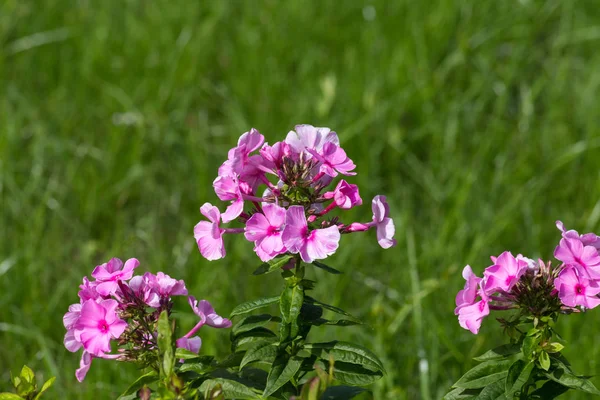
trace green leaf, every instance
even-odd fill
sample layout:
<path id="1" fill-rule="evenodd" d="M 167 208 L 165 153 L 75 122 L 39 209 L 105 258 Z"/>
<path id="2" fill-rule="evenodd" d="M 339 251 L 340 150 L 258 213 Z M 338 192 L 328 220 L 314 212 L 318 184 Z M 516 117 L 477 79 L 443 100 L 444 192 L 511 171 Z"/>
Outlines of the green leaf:
<path id="1" fill-rule="evenodd" d="M 512 397 L 508 399 L 505 395 L 505 382 L 502 380 L 495 382 L 484 387 L 480 394 L 475 397 L 476 400 L 513 400 Z"/>
<path id="2" fill-rule="evenodd" d="M 322 318 L 321 318 L 314 320 L 308 322 L 312 325 L 321 326 L 321 325 L 344 326 L 351 326 L 362 325 L 363 323 L 359 321 L 345 319 L 333 320 L 329 320 Z"/>
<path id="3" fill-rule="evenodd" d="M 550 379 L 561 384 L 562 385 L 570 388 L 597 395 L 600 395 L 600 391 L 586 378 L 577 376 L 568 372 L 561 368 L 559 368 L 552 371 L 544 374 Z"/>
<path id="4" fill-rule="evenodd" d="M 239 366 L 240 363 L 244 356 L 244 352 L 243 351 L 239 351 L 234 353 L 233 353 L 226 357 L 224 360 L 220 361 L 215 361 L 214 360 L 213 365 L 218 368 L 233 368 Z"/>
<path id="5" fill-rule="evenodd" d="M 520 352 L 521 350 L 520 346 L 515 344 L 506 344 L 501 346 L 500 346 L 488 351 L 480 356 L 474 358 L 475 361 L 481 362 L 491 360 L 499 360 Z"/>
<path id="6" fill-rule="evenodd" d="M 190 351 L 186 349 L 180 348 L 176 348 L 175 351 L 175 358 L 179 360 L 183 359 L 184 360 L 197 359 L 201 358 L 207 360 L 206 362 L 210 363 L 214 358 L 214 356 L 200 356 L 196 353 Z"/>
<path id="7" fill-rule="evenodd" d="M 322 395 L 320 399 L 323 400 L 344 400 L 353 398 L 358 395 L 366 391 L 366 389 L 358 387 L 348 386 L 342 385 L 340 386 L 334 386 L 328 387 Z"/>
<path id="8" fill-rule="evenodd" d="M 199 374 L 205 374 L 215 369 L 212 364 L 214 357 L 212 356 L 200 356 L 196 355 L 196 358 L 189 359 L 185 361 L 185 363 L 180 366 L 179 369 L 180 372 L 186 372 L 191 371 L 195 372 Z"/>
<path id="9" fill-rule="evenodd" d="M 261 264 L 253 273 L 253 275 L 258 275 L 267 274 L 273 272 L 278 271 L 288 263 L 293 257 L 292 255 L 286 254 L 285 255 L 279 256 L 267 262 Z"/>
<path id="10" fill-rule="evenodd" d="M 534 391 L 531 395 L 532 398 L 537 398 L 546 400 L 550 400 L 556 398 L 570 389 L 569 387 L 564 386 L 556 381 L 550 380 L 545 383 L 542 387 Z"/>
<path id="11" fill-rule="evenodd" d="M 564 349 L 564 345 L 563 345 L 560 343 L 556 342 L 552 342 L 545 346 L 544 349 L 547 353 L 558 353 Z"/>
<path id="12" fill-rule="evenodd" d="M 538 348 L 539 346 L 540 338 L 537 336 L 526 336 L 523 341 L 523 354 L 524 354 L 526 358 L 530 359 L 533 357 L 534 353 Z"/>
<path id="13" fill-rule="evenodd" d="M 507 377 L 505 385 L 505 395 L 507 399 L 512 399 L 515 393 L 519 392 L 523 386 L 528 380 L 534 367 L 534 362 L 527 362 L 523 360 L 517 360 L 510 366 Z"/>
<path id="14" fill-rule="evenodd" d="M 27 382 L 22 380 L 16 389 L 18 395 L 22 396 L 23 397 L 27 397 L 35 391 L 35 387 L 34 384 Z"/>
<path id="15" fill-rule="evenodd" d="M 317 261 L 313 261 L 313 263 L 312 264 L 319 268 L 324 270 L 329 273 L 334 274 L 340 274 L 344 273 L 340 271 L 327 265 Z"/>
<path id="16" fill-rule="evenodd" d="M 292 379 L 300 369 L 304 360 L 302 357 L 291 356 L 283 368 L 281 368 L 282 363 L 277 365 L 278 368 L 272 368 L 267 379 L 267 383 L 262 397 L 268 397 Z M 278 362 L 277 359 L 274 364 Z"/>
<path id="17" fill-rule="evenodd" d="M 511 360 L 493 360 L 489 361 L 486 361 L 476 366 L 464 374 L 454 385 L 454 387 L 469 388 L 482 388 L 499 380 L 504 380 L 508 374 L 508 370 L 513 361 Z"/>
<path id="18" fill-rule="evenodd" d="M 33 371 L 26 365 L 24 365 L 20 373 L 20 378 L 26 382 L 30 384 L 34 385 L 35 381 L 35 375 Z"/>
<path id="19" fill-rule="evenodd" d="M 254 315 L 248 316 L 242 319 L 232 327 L 232 334 L 235 335 L 254 329 L 254 328 L 263 326 L 271 322 L 280 322 L 281 318 L 267 314 L 263 314 L 259 315 Z"/>
<path id="20" fill-rule="evenodd" d="M 294 338 L 298 333 L 299 328 L 298 319 L 304 300 L 304 290 L 302 285 L 297 285 L 293 286 L 287 286 L 281 294 L 280 303 L 280 309 L 283 320 L 282 322 L 290 325 L 289 337 Z M 280 340 L 283 341 L 288 338 L 281 337 Z"/>
<path id="21" fill-rule="evenodd" d="M 57 377 L 50 377 L 42 386 L 42 387 L 34 399 L 35 400 L 39 400 L 44 392 L 45 392 L 53 385 L 56 378 Z"/>
<path id="22" fill-rule="evenodd" d="M 324 360 L 328 360 L 330 354 L 336 363 L 339 361 L 353 364 L 357 364 L 372 370 L 384 372 L 385 370 L 383 365 L 376 355 L 369 350 L 356 344 L 339 341 L 331 341 L 333 342 L 317 343 L 306 343 L 303 348 L 311 352 L 311 353 Z"/>
<path id="23" fill-rule="evenodd" d="M 263 361 L 268 363 L 272 363 L 275 359 L 277 355 L 278 348 L 274 343 L 267 341 L 262 341 L 247 350 L 240 364 L 239 368 L 242 369 L 247 365 L 256 361 Z"/>
<path id="24" fill-rule="evenodd" d="M 550 367 L 550 359 L 548 353 L 544 351 L 542 351 L 539 355 L 538 360 L 542 369 L 546 371 L 548 371 Z"/>
<path id="25" fill-rule="evenodd" d="M 309 296 L 305 296 L 305 302 L 309 304 L 316 304 L 328 310 L 347 317 L 351 319 L 360 322 L 362 321 L 360 319 L 345 311 L 340 308 L 324 303 L 321 302 Z"/>
<path id="26" fill-rule="evenodd" d="M 380 371 L 373 371 L 357 364 L 353 364 L 342 362 L 336 362 L 334 365 L 334 378 L 346 384 L 361 386 L 368 385 L 380 379 L 384 374 Z"/>
<path id="27" fill-rule="evenodd" d="M 156 371 L 151 371 L 136 379 L 119 397 L 119 399 L 134 394 L 144 386 L 155 382 L 159 379 Z"/>
<path id="28" fill-rule="evenodd" d="M 241 333 L 233 337 L 232 342 L 232 349 L 238 350 L 243 346 L 248 344 L 254 342 L 261 340 L 271 340 L 272 343 L 276 340 L 277 336 L 275 333 L 268 329 L 262 327 L 258 327 L 249 331 Z"/>
<path id="29" fill-rule="evenodd" d="M 230 317 L 231 317 L 243 314 L 262 308 L 266 307 L 272 304 L 278 303 L 280 299 L 278 295 L 277 297 L 262 298 L 260 299 L 247 302 L 241 304 L 235 307 L 233 311 L 231 312 Z"/>
<path id="30" fill-rule="evenodd" d="M 259 397 L 252 389 L 239 382 L 222 378 L 216 378 L 212 379 L 208 379 L 202 383 L 199 389 L 200 392 L 205 394 L 210 391 L 218 385 L 220 385 L 222 391 L 226 399 L 258 399 Z"/>
<path id="31" fill-rule="evenodd" d="M 172 332 L 170 322 L 168 318 L 168 314 L 166 310 L 163 310 L 160 315 L 157 326 L 158 334 L 158 343 L 159 351 L 162 361 L 159 365 L 161 370 L 161 375 L 164 377 L 171 377 L 175 363 L 174 350 L 174 344 L 172 338 Z"/>
<path id="32" fill-rule="evenodd" d="M 17 395 L 17 394 L 5 392 L 6 393 L 0 393 L 0 400 L 25 400 L 20 396 Z"/>
<path id="33" fill-rule="evenodd" d="M 478 394 L 479 394 L 480 390 L 467 389 L 461 388 L 455 388 L 455 389 L 446 394 L 441 400 L 471 400 L 475 399 Z"/>

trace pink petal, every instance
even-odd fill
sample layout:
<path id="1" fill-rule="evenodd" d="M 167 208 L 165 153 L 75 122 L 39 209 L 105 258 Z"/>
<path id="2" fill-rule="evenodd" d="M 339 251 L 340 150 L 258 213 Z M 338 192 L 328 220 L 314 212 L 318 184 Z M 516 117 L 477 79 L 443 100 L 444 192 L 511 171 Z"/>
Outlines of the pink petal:
<path id="1" fill-rule="evenodd" d="M 82 346 L 82 343 L 78 341 L 75 337 L 74 332 L 74 330 L 68 330 L 64 338 L 64 344 L 67 350 L 71 352 L 75 352 L 79 350 Z"/>
<path id="2" fill-rule="evenodd" d="M 222 221 L 225 223 L 232 221 L 238 217 L 242 212 L 243 210 L 244 202 L 242 198 L 240 197 L 241 198 L 235 200 L 232 204 L 230 204 L 226 210 L 222 215 Z"/>
<path id="3" fill-rule="evenodd" d="M 377 224 L 376 233 L 377 231 L 377 238 L 378 242 L 382 248 L 386 249 L 392 247 L 396 245 L 396 240 L 392 239 L 395 234 L 395 226 L 391 218 L 384 218 L 382 222 Z"/>
<path id="4" fill-rule="evenodd" d="M 79 382 L 82 382 L 87 374 L 91 366 L 92 358 L 93 358 L 91 354 L 86 351 L 84 351 L 81 358 L 80 363 L 80 368 L 76 370 L 76 377 Z"/>
<path id="5" fill-rule="evenodd" d="M 200 209 L 200 212 L 210 221 L 218 224 L 221 216 L 219 210 L 216 206 L 214 206 L 207 202 L 208 203 L 204 203 Z"/>

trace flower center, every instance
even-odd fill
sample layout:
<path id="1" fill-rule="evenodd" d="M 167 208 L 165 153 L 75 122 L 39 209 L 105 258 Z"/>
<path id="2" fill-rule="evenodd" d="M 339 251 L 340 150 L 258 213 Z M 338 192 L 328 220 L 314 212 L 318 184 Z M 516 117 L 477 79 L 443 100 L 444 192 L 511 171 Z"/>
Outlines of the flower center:
<path id="1" fill-rule="evenodd" d="M 506 278 L 505 285 L 510 286 L 511 282 L 515 279 L 515 276 L 510 275 Z"/>
<path id="2" fill-rule="evenodd" d="M 279 233 L 279 229 L 277 227 L 273 226 L 269 226 L 267 230 L 267 236 L 271 236 L 275 235 Z"/>
<path id="3" fill-rule="evenodd" d="M 103 333 L 104 333 L 108 332 L 109 328 L 108 323 L 104 320 L 100 320 L 98 323 L 98 329 Z"/>
<path id="4" fill-rule="evenodd" d="M 580 295 L 585 293 L 585 288 L 580 284 L 576 284 L 575 289 L 576 294 L 578 294 Z"/>

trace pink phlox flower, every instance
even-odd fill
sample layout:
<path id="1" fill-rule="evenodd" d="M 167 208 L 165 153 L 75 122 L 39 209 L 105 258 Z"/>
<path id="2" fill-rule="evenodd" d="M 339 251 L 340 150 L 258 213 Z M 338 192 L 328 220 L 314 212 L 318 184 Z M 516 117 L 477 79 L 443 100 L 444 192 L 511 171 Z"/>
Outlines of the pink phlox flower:
<path id="1" fill-rule="evenodd" d="M 221 215 L 217 207 L 213 206 L 209 203 L 205 203 L 200 209 L 201 213 L 210 221 L 200 221 L 194 228 L 194 236 L 201 253 L 206 259 L 211 260 L 219 259 L 225 257 L 226 253 L 222 236 L 224 231 L 220 226 Z"/>
<path id="2" fill-rule="evenodd" d="M 527 262 L 522 259 L 518 259 L 513 256 L 511 252 L 506 251 L 496 258 L 495 264 L 487 268 L 484 272 L 484 280 L 482 285 L 487 295 L 499 291 L 509 292 L 520 278 L 526 271 L 528 266 Z"/>
<path id="3" fill-rule="evenodd" d="M 291 150 L 298 154 L 308 149 L 314 150 L 318 152 L 322 150 L 325 143 L 332 143 L 339 146 L 339 140 L 336 132 L 332 131 L 328 128 L 324 127 L 315 127 L 311 125 L 303 124 L 295 126 L 295 131 L 290 131 L 284 141 L 290 146 Z"/>
<path id="4" fill-rule="evenodd" d="M 540 260 L 536 261 L 527 257 L 523 256 L 522 254 L 518 254 L 516 257 L 517 260 L 521 260 L 525 262 L 527 264 L 527 268 L 531 270 L 538 270 L 539 268 L 539 263 L 543 261 Z"/>
<path id="5" fill-rule="evenodd" d="M 322 196 L 327 199 L 334 199 L 335 203 L 339 208 L 344 209 L 349 209 L 355 206 L 362 205 L 362 200 L 359 194 L 358 186 L 356 185 L 347 183 L 346 181 L 342 179 L 338 183 L 333 192 L 327 192 Z"/>
<path id="6" fill-rule="evenodd" d="M 568 265 L 572 265 L 583 275 L 593 279 L 600 279 L 600 257 L 595 247 L 591 246 L 585 246 L 579 238 L 562 238 L 555 250 L 554 255 L 557 259 Z"/>
<path id="7" fill-rule="evenodd" d="M 266 142 L 259 151 L 264 161 L 262 165 L 266 168 L 265 172 L 277 173 L 273 170 L 281 169 L 283 165 L 284 157 L 292 158 L 292 151 L 290 145 L 284 142 L 276 142 L 273 146 L 269 146 Z"/>
<path id="8" fill-rule="evenodd" d="M 339 245 L 340 235 L 338 227 L 334 225 L 327 228 L 319 229 L 309 230 L 303 206 L 291 206 L 286 213 L 286 224 L 282 234 L 283 245 L 293 254 L 300 253 L 301 257 L 304 262 L 310 263 L 314 260 L 319 259 L 323 259 L 335 253 Z"/>
<path id="9" fill-rule="evenodd" d="M 116 311 L 118 304 L 116 300 L 108 299 L 98 303 L 93 300 L 88 300 L 84 302 L 81 309 L 80 316 L 73 328 L 75 339 L 81 342 L 86 351 L 96 356 L 100 356 L 111 351 L 110 339 L 118 339 L 127 327 L 127 323 L 118 317 Z"/>
<path id="10" fill-rule="evenodd" d="M 227 176 L 219 176 L 214 180 L 213 185 L 216 193 L 220 200 L 227 201 L 231 201 L 231 203 L 222 215 L 222 219 L 224 223 L 230 222 L 238 217 L 242 213 L 244 202 L 240 188 L 240 182 L 236 176 L 229 175 Z"/>
<path id="11" fill-rule="evenodd" d="M 232 322 L 228 319 L 222 317 L 217 314 L 211 304 L 207 300 L 203 300 L 199 301 L 193 296 L 189 296 L 188 301 L 194 313 L 201 318 L 201 321 L 204 320 L 206 325 L 216 328 L 228 328 L 232 326 Z"/>
<path id="12" fill-rule="evenodd" d="M 63 320 L 64 327 L 67 329 L 64 339 L 64 344 L 68 351 L 73 352 L 79 350 L 82 346 L 81 342 L 75 338 L 75 332 L 74 327 L 80 317 L 82 305 L 78 303 L 69 306 L 68 312 L 64 315 Z"/>
<path id="13" fill-rule="evenodd" d="M 255 243 L 254 249 L 256 253 L 262 261 L 267 261 L 273 258 L 279 254 L 285 253 L 286 249 L 282 241 L 282 231 L 285 223 L 286 209 L 275 204 L 265 204 L 262 208 L 264 214 L 258 213 L 253 214 L 247 221 L 244 234 L 246 239 Z"/>
<path id="14" fill-rule="evenodd" d="M 455 314 L 458 315 L 459 310 L 464 307 L 474 304 L 479 289 L 479 285 L 482 279 L 476 276 L 469 265 L 464 267 L 462 273 L 462 277 L 466 280 L 463 291 L 461 289 L 456 296 L 455 301 L 456 305 Z"/>
<path id="15" fill-rule="evenodd" d="M 187 289 L 183 280 L 178 280 L 174 279 L 167 275 L 162 272 L 158 272 L 156 275 L 150 274 L 148 276 L 148 283 L 151 289 L 158 293 L 162 298 L 169 298 L 170 296 L 181 295 L 187 295 L 188 293 Z"/>
<path id="16" fill-rule="evenodd" d="M 395 246 L 397 243 L 393 237 L 395 234 L 395 226 L 393 221 L 389 216 L 389 206 L 386 199 L 386 196 L 378 195 L 372 199 L 373 223 L 376 227 L 378 244 L 385 249 Z"/>
<path id="17" fill-rule="evenodd" d="M 460 326 L 470 331 L 474 334 L 478 334 L 482 321 L 485 316 L 489 315 L 489 305 L 488 303 L 489 299 L 484 290 L 479 290 L 478 294 L 481 298 L 480 300 L 470 305 L 466 305 L 457 309 L 455 312 L 457 313 Z"/>
<path id="18" fill-rule="evenodd" d="M 190 338 L 185 337 L 180 338 L 176 340 L 176 347 L 185 349 L 197 354 L 198 354 L 202 344 L 202 340 L 199 336 L 195 336 Z"/>
<path id="19" fill-rule="evenodd" d="M 557 227 L 562 233 L 563 238 L 568 239 L 580 239 L 584 246 L 592 246 L 599 250 L 600 250 L 600 237 L 594 233 L 588 233 L 581 235 L 575 230 L 570 230 L 566 231 L 562 222 L 559 220 L 555 222 Z"/>
<path id="20" fill-rule="evenodd" d="M 147 271 L 143 276 L 135 275 L 129 282 L 129 287 L 133 292 L 136 297 L 140 299 L 146 304 L 151 307 L 156 308 L 160 307 L 160 295 L 155 291 L 153 289 L 150 283 L 150 278 L 155 276 Z"/>
<path id="21" fill-rule="evenodd" d="M 92 354 L 86 351 L 83 351 L 82 356 L 80 362 L 80 368 L 75 371 L 76 379 L 80 382 L 82 382 L 87 374 L 91 366 L 91 363 L 93 358 Z"/>
<path id="22" fill-rule="evenodd" d="M 95 300 L 102 299 L 102 296 L 98 293 L 96 289 L 98 282 L 90 282 L 88 278 L 84 276 L 82 285 L 78 286 L 81 290 L 77 293 L 80 298 L 81 302 L 91 299 Z"/>
<path id="23" fill-rule="evenodd" d="M 577 274 L 575 268 L 571 267 L 565 267 L 554 281 L 555 286 L 559 292 L 559 298 L 563 304 L 570 307 L 581 306 L 587 308 L 594 308 L 600 304 L 600 300 L 597 296 L 600 291 L 600 287 L 597 282 L 591 281 Z"/>
<path id="24" fill-rule="evenodd" d="M 313 149 L 307 148 L 307 151 L 322 163 L 319 167 L 319 172 L 321 172 L 332 177 L 336 177 L 339 173 L 345 175 L 356 175 L 356 172 L 350 172 L 356 167 L 352 160 L 348 158 L 345 152 L 342 148 L 331 142 L 325 143 L 321 152 Z"/>
<path id="25" fill-rule="evenodd" d="M 112 258 L 109 262 L 98 266 L 93 270 L 92 275 L 97 281 L 96 291 L 103 296 L 113 295 L 118 288 L 118 281 L 128 281 L 133 275 L 133 270 L 139 266 L 139 261 L 134 258 L 128 259 L 124 264 L 119 258 Z"/>

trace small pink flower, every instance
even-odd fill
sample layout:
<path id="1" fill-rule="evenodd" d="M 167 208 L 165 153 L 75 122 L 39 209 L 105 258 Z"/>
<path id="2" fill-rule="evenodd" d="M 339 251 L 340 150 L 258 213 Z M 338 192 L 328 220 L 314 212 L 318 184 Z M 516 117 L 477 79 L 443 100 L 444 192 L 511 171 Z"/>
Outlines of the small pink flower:
<path id="1" fill-rule="evenodd" d="M 76 339 L 74 327 L 80 317 L 82 305 L 80 304 L 73 304 L 69 306 L 68 312 L 64 315 L 63 319 L 63 323 L 67 331 L 64 338 L 64 344 L 68 351 L 73 352 L 77 351 L 82 347 L 82 343 Z"/>
<path id="2" fill-rule="evenodd" d="M 460 309 L 467 306 L 473 305 L 477 296 L 479 285 L 482 279 L 476 276 L 469 265 L 468 265 L 463 268 L 462 275 L 465 280 L 466 280 L 465 284 L 464 289 L 459 291 L 455 299 L 456 306 L 455 313 L 456 315 Z"/>
<path id="3" fill-rule="evenodd" d="M 73 328 L 75 338 L 82 343 L 85 350 L 90 353 L 97 356 L 100 356 L 111 351 L 110 339 L 118 339 L 127 327 L 127 323 L 117 316 L 116 309 L 118 305 L 117 301 L 111 299 L 109 300 L 103 300 L 99 303 L 93 300 L 88 300 L 84 302 L 81 309 L 80 316 Z"/>
<path id="4" fill-rule="evenodd" d="M 125 281 L 131 279 L 134 269 L 139 266 L 139 261 L 134 258 L 127 260 L 124 265 L 120 259 L 116 258 L 112 258 L 109 262 L 98 266 L 93 270 L 92 275 L 97 281 L 96 290 L 102 296 L 113 295 L 118 288 L 118 280 Z"/>
<path id="5" fill-rule="evenodd" d="M 339 181 L 339 182 L 333 192 L 327 192 L 322 196 L 326 199 L 334 199 L 335 204 L 342 209 L 351 209 L 352 207 L 362 205 L 362 200 L 359 194 L 358 186 L 353 184 L 349 184 L 343 179 Z"/>
<path id="6" fill-rule="evenodd" d="M 197 354 L 198 354 L 201 347 L 202 341 L 200 337 L 199 336 L 195 336 L 190 338 L 184 337 L 180 338 L 176 340 L 176 347 L 185 349 Z"/>
<path id="7" fill-rule="evenodd" d="M 154 291 L 162 298 L 169 298 L 170 296 L 181 295 L 187 295 L 188 293 L 187 289 L 183 280 L 178 280 L 174 279 L 167 275 L 162 272 L 159 272 L 155 275 L 148 273 L 144 274 L 148 274 L 148 286 Z"/>
<path id="8" fill-rule="evenodd" d="M 559 220 L 555 222 L 557 227 L 562 233 L 563 238 L 568 239 L 580 239 L 584 246 L 592 246 L 599 250 L 600 250 L 600 237 L 594 233 L 588 233 L 581 235 L 575 230 L 570 230 L 566 231 L 562 222 Z"/>
<path id="9" fill-rule="evenodd" d="M 155 275 L 147 272 L 142 276 L 136 275 L 130 280 L 128 285 L 129 287 L 137 298 L 140 299 L 149 306 L 155 308 L 160 307 L 160 297 L 158 293 L 153 290 L 149 282 L 150 277 Z"/>
<path id="10" fill-rule="evenodd" d="M 82 382 L 87 374 L 91 366 L 91 363 L 93 358 L 92 354 L 86 351 L 83 351 L 82 356 L 80 362 L 80 368 L 76 370 L 76 377 L 79 382 Z"/>
<path id="11" fill-rule="evenodd" d="M 236 219 L 243 211 L 244 202 L 241 190 L 240 189 L 240 183 L 236 176 L 219 176 L 214 180 L 213 185 L 215 191 L 220 200 L 227 201 L 233 201 L 228 207 L 222 217 L 223 222 L 226 223 Z"/>
<path id="12" fill-rule="evenodd" d="M 372 201 L 373 223 L 376 227 L 378 244 L 385 249 L 395 246 L 397 242 L 393 237 L 395 234 L 395 226 L 392 219 L 389 216 L 389 206 L 386 199 L 386 196 L 380 195 L 376 195 Z"/>
<path id="13" fill-rule="evenodd" d="M 321 152 L 311 149 L 306 148 L 310 154 L 322 163 L 319 168 L 320 172 L 335 178 L 339 173 L 345 175 L 356 175 L 356 172 L 350 172 L 356 167 L 352 160 L 348 158 L 345 152 L 342 148 L 331 142 L 325 143 Z"/>
<path id="14" fill-rule="evenodd" d="M 103 297 L 97 292 L 96 287 L 98 284 L 98 282 L 90 282 L 88 278 L 84 276 L 82 285 L 78 286 L 81 290 L 78 293 L 82 303 L 83 302 L 90 299 L 96 300 Z"/>
<path id="15" fill-rule="evenodd" d="M 271 170 L 281 169 L 283 164 L 284 157 L 291 157 L 291 151 L 290 147 L 287 143 L 283 142 L 276 142 L 273 146 L 269 146 L 269 145 L 265 143 L 260 150 L 261 155 L 265 161 L 264 166 Z"/>
<path id="16" fill-rule="evenodd" d="M 285 223 L 286 210 L 274 204 L 266 204 L 262 207 L 264 214 L 258 213 L 253 214 L 251 218 L 247 221 L 245 229 L 245 235 L 246 239 L 255 243 L 255 251 L 262 261 L 267 261 L 278 255 L 286 252 L 286 248 L 283 244 L 281 236 L 283 227 Z"/>
<path id="17" fill-rule="evenodd" d="M 529 266 L 525 260 L 515 258 L 510 252 L 506 251 L 497 257 L 495 264 L 487 268 L 484 272 L 484 277 L 483 288 L 487 295 L 499 291 L 509 292 L 515 284 L 526 271 Z"/>
<path id="18" fill-rule="evenodd" d="M 576 270 L 572 267 L 564 268 L 554 282 L 555 286 L 559 291 L 559 297 L 564 305 L 571 307 L 580 306 L 588 308 L 594 308 L 600 304 L 600 300 L 597 296 L 600 292 L 600 287 L 597 283 L 577 275 Z"/>
<path id="19" fill-rule="evenodd" d="M 189 296 L 188 301 L 194 313 L 201 318 L 201 322 L 204 321 L 206 325 L 216 328 L 228 328 L 232 326 L 232 322 L 228 319 L 222 317 L 217 314 L 211 304 L 206 300 L 202 300 L 199 302 L 193 296 Z"/>
<path id="20" fill-rule="evenodd" d="M 201 253 L 206 259 L 211 260 L 219 259 L 225 257 L 226 253 L 222 236 L 224 231 L 220 226 L 220 221 L 221 215 L 217 207 L 213 206 L 209 203 L 205 203 L 200 209 L 201 213 L 211 221 L 200 221 L 194 228 L 194 235 Z"/>
<path id="21" fill-rule="evenodd" d="M 304 124 L 295 126 L 295 131 L 290 131 L 285 140 L 292 150 L 298 154 L 308 149 L 319 151 L 321 151 L 325 143 L 332 143 L 339 146 L 339 140 L 336 133 L 325 127 L 315 127 L 311 125 Z"/>
<path id="22" fill-rule="evenodd" d="M 309 231 L 303 206 L 292 206 L 287 210 L 286 217 L 286 225 L 282 234 L 282 239 L 285 246 L 292 254 L 300 253 L 301 257 L 304 262 L 310 263 L 316 259 L 323 259 L 333 254 L 338 248 L 340 237 L 339 229 L 336 225 L 321 229 L 316 229 Z"/>
<path id="23" fill-rule="evenodd" d="M 584 246 L 582 242 L 579 238 L 562 238 L 555 250 L 554 257 L 566 264 L 574 266 L 582 275 L 592 279 L 600 279 L 600 257 L 595 247 L 591 246 Z"/>
<path id="24" fill-rule="evenodd" d="M 481 299 L 473 304 L 459 308 L 456 312 L 457 313 L 460 326 L 470 331 L 474 334 L 477 334 L 480 328 L 483 318 L 488 315 L 490 311 L 488 303 L 489 299 L 483 290 L 480 290 L 478 294 L 481 296 Z"/>

